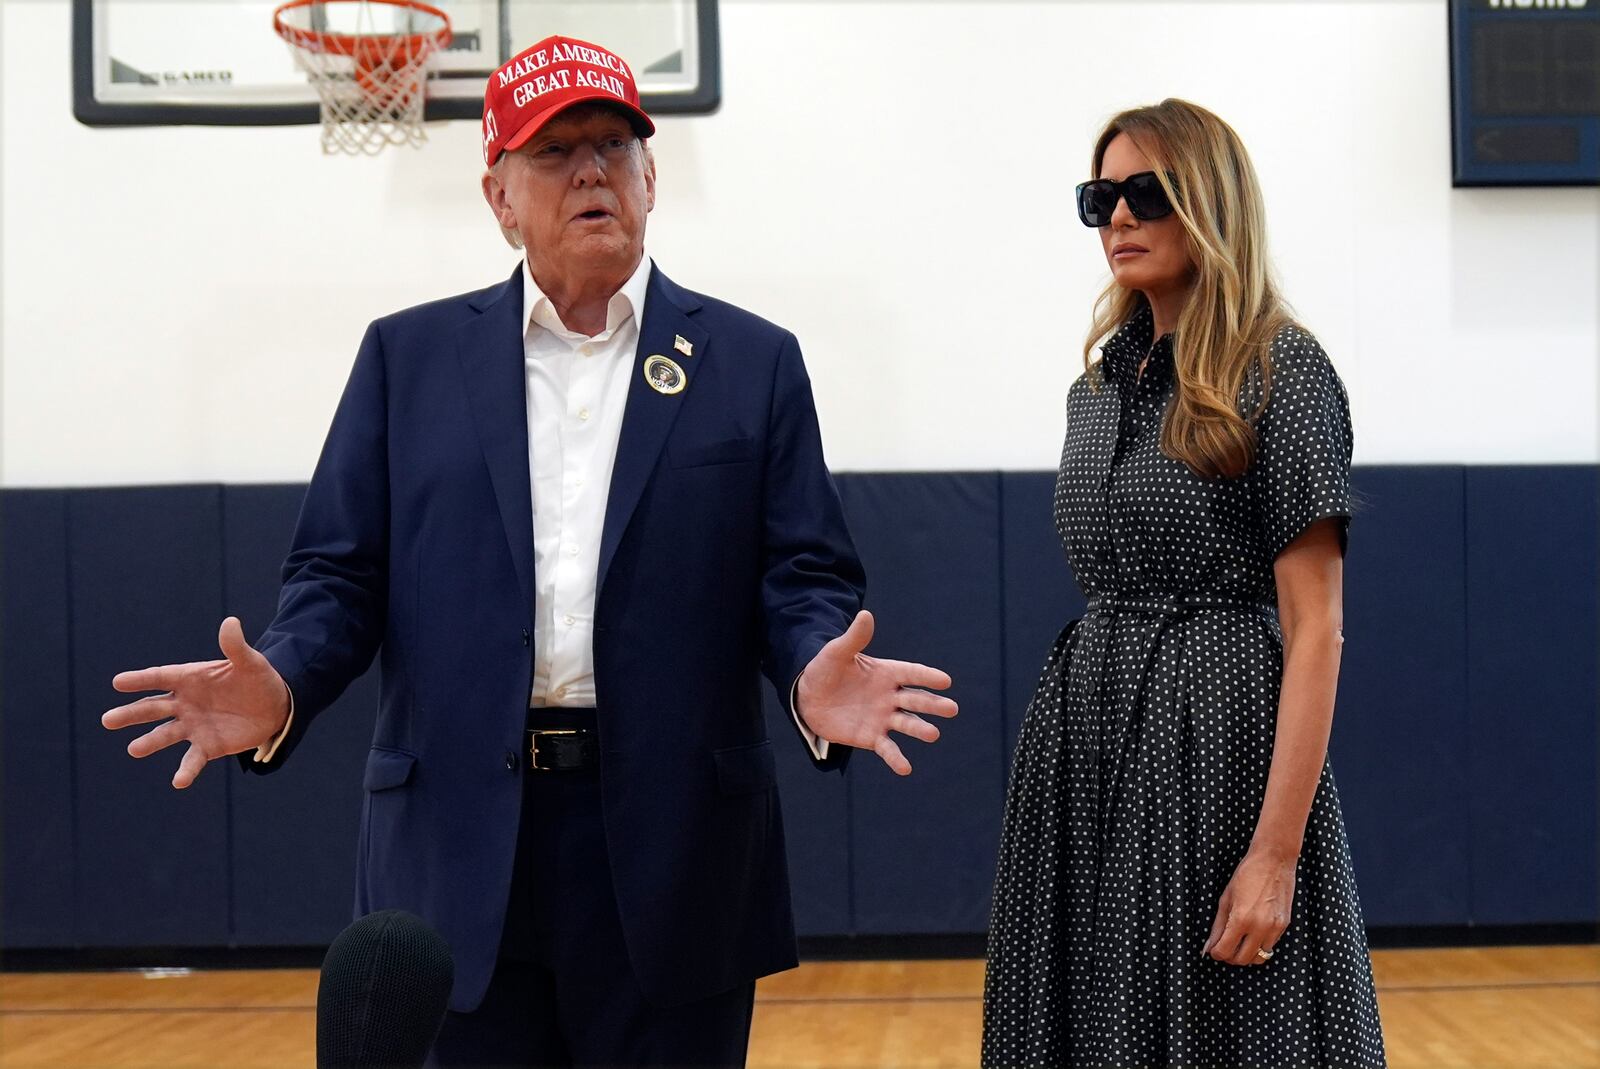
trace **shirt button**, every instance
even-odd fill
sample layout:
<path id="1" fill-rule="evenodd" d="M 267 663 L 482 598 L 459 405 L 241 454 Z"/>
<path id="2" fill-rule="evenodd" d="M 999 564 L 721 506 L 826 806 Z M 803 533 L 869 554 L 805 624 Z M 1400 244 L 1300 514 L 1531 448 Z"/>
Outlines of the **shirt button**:
<path id="1" fill-rule="evenodd" d="M 590 416 L 589 408 L 585 407 L 579 410 L 578 417 L 581 421 L 587 421 Z"/>
<path id="2" fill-rule="evenodd" d="M 579 547 L 574 544 L 569 544 L 566 548 L 567 555 L 574 557 L 578 555 Z"/>
<path id="3" fill-rule="evenodd" d="M 592 344 L 585 344 L 580 347 L 580 353 L 587 357 L 593 355 L 593 348 Z"/>
<path id="4" fill-rule="evenodd" d="M 564 621 L 567 626 L 574 626 L 576 621 L 574 615 L 569 614 L 564 617 Z"/>
<path id="5" fill-rule="evenodd" d="M 564 699 L 567 694 L 567 688 L 563 686 L 556 689 L 552 692 L 552 696 L 559 700 Z"/>

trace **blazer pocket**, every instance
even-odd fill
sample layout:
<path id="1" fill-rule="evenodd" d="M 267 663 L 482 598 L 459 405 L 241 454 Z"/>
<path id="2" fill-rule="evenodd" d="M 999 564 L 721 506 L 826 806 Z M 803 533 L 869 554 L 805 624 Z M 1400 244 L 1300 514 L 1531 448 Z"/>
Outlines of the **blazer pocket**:
<path id="1" fill-rule="evenodd" d="M 363 788 L 371 793 L 402 786 L 409 783 L 417 757 L 409 752 L 373 746 L 369 753 L 363 781 Z"/>
<path id="2" fill-rule="evenodd" d="M 681 445 L 675 444 L 668 449 L 672 467 L 683 468 L 747 462 L 757 459 L 759 454 L 756 440 L 749 437 L 737 437 L 708 442 L 688 443 Z"/>
<path id="3" fill-rule="evenodd" d="M 769 790 L 776 786 L 776 773 L 775 756 L 770 739 L 756 744 L 729 748 L 713 751 L 719 788 L 722 793 L 729 795 L 753 794 Z"/>

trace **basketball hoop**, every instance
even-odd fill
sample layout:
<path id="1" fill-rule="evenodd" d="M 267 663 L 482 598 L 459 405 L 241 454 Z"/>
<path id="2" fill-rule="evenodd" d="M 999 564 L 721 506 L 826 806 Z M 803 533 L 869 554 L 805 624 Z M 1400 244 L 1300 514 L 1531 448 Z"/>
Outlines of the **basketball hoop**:
<path id="1" fill-rule="evenodd" d="M 419 145 L 426 140 L 423 124 L 427 67 L 434 54 L 451 41 L 450 21 L 445 12 L 418 0 L 289 0 L 274 11 L 274 30 L 289 43 L 296 62 L 316 90 L 321 100 L 322 146 L 324 153 L 375 154 L 387 145 Z"/>

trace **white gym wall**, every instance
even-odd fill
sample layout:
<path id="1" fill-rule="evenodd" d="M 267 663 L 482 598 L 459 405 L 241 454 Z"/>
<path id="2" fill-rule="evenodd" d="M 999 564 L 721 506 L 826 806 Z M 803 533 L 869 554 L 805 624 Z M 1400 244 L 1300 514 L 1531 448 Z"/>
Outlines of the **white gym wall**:
<path id="1" fill-rule="evenodd" d="M 722 0 L 723 109 L 714 116 L 662 119 L 656 149 L 661 182 L 647 247 L 671 277 L 785 324 L 800 336 L 815 383 L 830 460 L 836 470 L 1053 468 L 1060 445 L 1066 387 L 1081 368 L 1080 343 L 1105 270 L 1096 235 L 1078 224 L 1070 201 L 1100 124 L 1118 108 L 1180 94 L 1232 121 L 1252 151 L 1266 189 L 1274 250 L 1290 300 L 1327 347 L 1352 392 L 1358 463 L 1536 463 L 1600 461 L 1600 191 L 1589 189 L 1451 189 L 1445 0 L 1264 0 L 1232 2 Z M 425 150 L 391 150 L 376 159 L 322 158 L 314 127 L 88 129 L 71 118 L 69 0 L 0 0 L 0 196 L 3 429 L 0 481 L 9 486 L 306 480 L 366 322 L 400 307 L 496 282 L 515 266 L 478 195 L 479 131 L 472 121 L 432 125 Z"/>

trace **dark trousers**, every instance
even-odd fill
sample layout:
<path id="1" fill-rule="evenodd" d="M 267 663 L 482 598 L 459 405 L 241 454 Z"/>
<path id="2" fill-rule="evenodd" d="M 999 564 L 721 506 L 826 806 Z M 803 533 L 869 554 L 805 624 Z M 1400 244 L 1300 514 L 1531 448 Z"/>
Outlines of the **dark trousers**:
<path id="1" fill-rule="evenodd" d="M 629 961 L 616 906 L 604 832 L 598 770 L 525 773 L 522 816 L 514 878 L 497 969 L 482 1005 L 472 1013 L 448 1013 L 428 1065 L 439 1067 L 542 1069 L 549 1067 L 733 1069 L 744 1066 L 754 997 L 753 983 L 690 1005 L 661 1008 L 643 996 Z M 532 727 L 593 727 L 593 712 L 538 710 Z"/>

